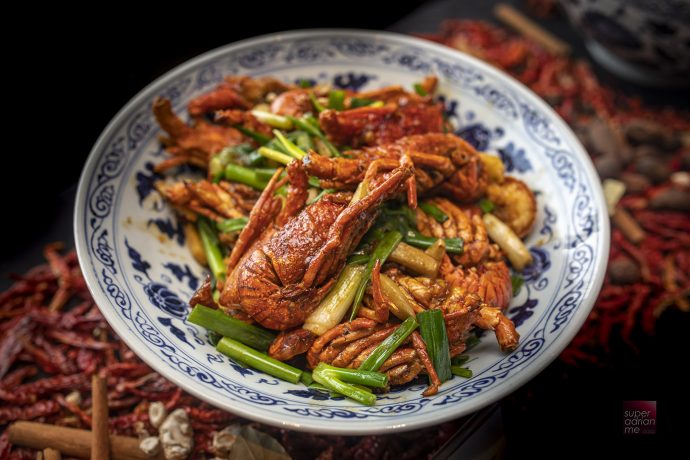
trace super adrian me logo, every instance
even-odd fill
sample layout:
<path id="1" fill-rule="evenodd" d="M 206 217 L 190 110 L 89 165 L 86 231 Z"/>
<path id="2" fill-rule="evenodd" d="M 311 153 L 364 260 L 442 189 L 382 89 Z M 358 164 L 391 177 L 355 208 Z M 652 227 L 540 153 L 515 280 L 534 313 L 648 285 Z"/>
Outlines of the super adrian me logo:
<path id="1" fill-rule="evenodd" d="M 656 401 L 623 401 L 623 433 L 626 435 L 643 435 L 656 433 Z"/>

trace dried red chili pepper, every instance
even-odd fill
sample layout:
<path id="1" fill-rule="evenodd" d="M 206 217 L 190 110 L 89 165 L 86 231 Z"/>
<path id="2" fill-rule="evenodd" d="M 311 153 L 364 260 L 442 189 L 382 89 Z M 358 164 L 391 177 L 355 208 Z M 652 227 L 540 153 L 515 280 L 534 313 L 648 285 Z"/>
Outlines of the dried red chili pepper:
<path id="1" fill-rule="evenodd" d="M 56 413 L 60 410 L 60 406 L 56 401 L 50 400 L 42 400 L 44 401 L 39 401 L 30 406 L 22 407 L 0 407 L 0 424 L 4 424 L 11 421 L 18 420 L 29 420 Z"/>

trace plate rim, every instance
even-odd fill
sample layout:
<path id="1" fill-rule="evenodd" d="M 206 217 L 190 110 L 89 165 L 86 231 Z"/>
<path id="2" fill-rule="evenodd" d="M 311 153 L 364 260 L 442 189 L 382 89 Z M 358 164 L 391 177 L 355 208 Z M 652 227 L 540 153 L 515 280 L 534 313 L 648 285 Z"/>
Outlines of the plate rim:
<path id="1" fill-rule="evenodd" d="M 585 289 L 582 301 L 570 321 L 569 329 L 560 334 L 528 369 L 529 372 L 520 372 L 485 398 L 480 397 L 465 402 L 464 412 L 468 414 L 500 400 L 542 372 L 570 342 L 580 329 L 593 307 L 604 280 L 610 243 L 610 225 L 600 182 L 589 156 L 569 126 L 548 104 L 522 83 L 503 71 L 470 55 L 443 45 L 412 36 L 393 32 L 342 28 L 319 28 L 283 31 L 261 35 L 226 44 L 198 55 L 172 68 L 152 81 L 137 93 L 111 118 L 92 147 L 80 175 L 74 207 L 73 227 L 76 252 L 88 289 L 105 318 L 121 339 L 150 367 L 192 395 L 215 406 L 252 420 L 278 427 L 331 435 L 362 435 L 407 431 L 437 424 L 459 417 L 450 410 L 437 417 L 421 417 L 417 420 L 396 423 L 395 419 L 367 420 L 353 426 L 339 427 L 337 423 L 324 423 L 320 420 L 305 419 L 300 422 L 281 420 L 253 412 L 254 407 L 240 401 L 235 405 L 215 400 L 196 387 L 185 385 L 186 380 L 170 369 L 155 354 L 139 353 L 129 344 L 139 341 L 138 336 L 126 327 L 116 327 L 119 321 L 105 297 L 98 281 L 90 270 L 85 270 L 88 257 L 81 225 L 84 219 L 88 179 L 95 169 L 108 139 L 122 119 L 159 88 L 193 67 L 213 61 L 227 53 L 240 51 L 244 48 L 273 42 L 278 43 L 326 36 L 365 37 L 371 39 L 392 40 L 400 44 L 429 49 L 445 55 L 456 61 L 465 61 L 517 89 L 520 95 L 544 113 L 572 148 L 574 156 L 579 159 L 586 178 L 592 185 L 591 192 L 597 215 L 599 247 L 595 255 L 600 262 L 593 268 L 591 284 Z M 101 309 L 100 303 L 109 306 Z"/>

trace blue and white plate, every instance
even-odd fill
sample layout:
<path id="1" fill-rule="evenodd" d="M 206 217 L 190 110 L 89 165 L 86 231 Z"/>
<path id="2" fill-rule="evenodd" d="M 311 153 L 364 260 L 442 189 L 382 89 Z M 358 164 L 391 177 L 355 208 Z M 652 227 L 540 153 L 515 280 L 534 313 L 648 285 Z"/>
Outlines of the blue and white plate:
<path id="1" fill-rule="evenodd" d="M 586 319 L 603 281 L 609 245 L 609 225 L 599 181 L 584 149 L 564 122 L 537 96 L 503 73 L 474 58 L 434 43 L 395 34 L 363 31 L 319 30 L 280 33 L 235 43 L 200 56 L 164 75 L 144 89 L 115 116 L 94 146 L 81 177 L 75 207 L 75 237 L 80 264 L 92 294 L 109 323 L 132 350 L 157 371 L 192 394 L 216 406 L 257 421 L 293 429 L 332 434 L 367 434 L 408 430 L 463 416 L 502 398 L 536 375 L 562 351 Z M 458 133 L 481 150 L 502 156 L 508 173 L 522 178 L 538 193 L 537 226 L 527 241 L 536 263 L 523 272 L 526 283 L 507 310 L 522 336 L 520 346 L 510 354 L 501 353 L 492 335 L 485 335 L 480 344 L 471 351 L 473 378 L 448 380 L 434 397 L 422 397 L 424 383 L 400 388 L 379 397 L 375 406 L 367 407 L 299 385 L 294 385 L 241 366 L 216 352 L 202 329 L 186 322 L 188 300 L 205 275 L 186 249 L 184 232 L 172 209 L 152 187 L 158 177 L 151 166 L 167 157 L 156 139 L 160 131 L 151 113 L 151 103 L 157 95 L 171 99 L 177 112 L 183 114 L 188 100 L 211 89 L 227 74 L 272 75 L 293 82 L 303 78 L 359 91 L 397 83 L 408 87 L 430 73 L 439 76 L 441 97 Z"/>

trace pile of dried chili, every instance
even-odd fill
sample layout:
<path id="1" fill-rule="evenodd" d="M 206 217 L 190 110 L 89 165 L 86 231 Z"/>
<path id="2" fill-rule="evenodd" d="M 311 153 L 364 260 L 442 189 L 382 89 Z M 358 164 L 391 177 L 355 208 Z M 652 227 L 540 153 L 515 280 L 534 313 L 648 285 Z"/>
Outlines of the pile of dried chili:
<path id="1" fill-rule="evenodd" d="M 402 459 L 428 456 L 455 432 L 459 424 L 451 423 L 398 436 L 378 436 L 356 437 L 321 436 L 271 427 L 243 420 L 231 413 L 217 409 L 187 394 L 143 363 L 109 328 L 89 293 L 78 266 L 75 253 L 60 254 L 58 245 L 48 245 L 44 252 L 48 264 L 38 266 L 23 275 L 13 275 L 14 284 L 0 295 L 0 459 L 35 459 L 36 453 L 28 449 L 13 447 L 8 443 L 6 431 L 8 424 L 16 420 L 30 420 L 71 427 L 91 429 L 91 374 L 104 371 L 107 375 L 111 433 L 134 436 L 143 428 L 150 432 L 156 432 L 149 423 L 148 407 L 151 402 L 163 401 L 168 411 L 182 407 L 188 413 L 194 432 L 195 450 L 190 458 L 212 457 L 211 442 L 213 433 L 233 423 L 248 423 L 276 438 L 293 458 L 349 458 L 376 459 L 388 456 Z"/>
<path id="2" fill-rule="evenodd" d="M 687 313 L 690 309 L 690 176 L 690 115 L 676 110 L 646 107 L 639 99 L 629 97 L 601 85 L 587 62 L 548 52 L 536 42 L 482 21 L 451 20 L 443 23 L 438 33 L 423 37 L 479 57 L 506 71 L 529 87 L 548 102 L 568 122 L 587 148 L 602 180 L 612 180 L 625 186 L 625 194 L 617 204 L 613 220 L 609 268 L 602 291 L 586 323 L 561 358 L 568 363 L 597 362 L 601 353 L 615 341 L 625 341 L 634 348 L 633 330 L 653 335 L 656 320 L 668 306 L 674 306 Z"/>

